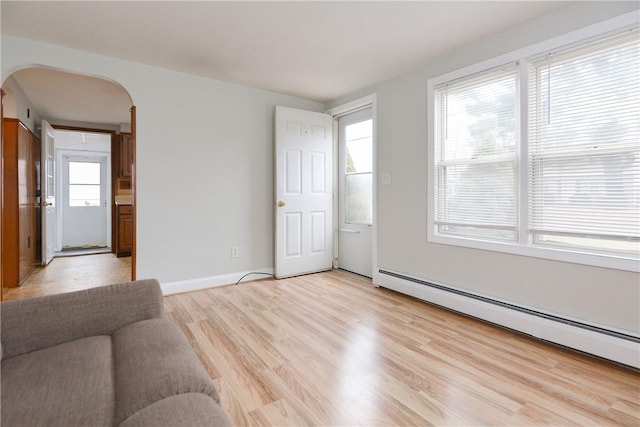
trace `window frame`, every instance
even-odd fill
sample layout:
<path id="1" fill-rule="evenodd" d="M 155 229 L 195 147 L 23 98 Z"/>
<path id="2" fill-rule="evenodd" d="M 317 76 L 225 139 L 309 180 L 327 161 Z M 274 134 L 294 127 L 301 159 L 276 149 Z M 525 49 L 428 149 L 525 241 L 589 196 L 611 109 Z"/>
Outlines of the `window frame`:
<path id="1" fill-rule="evenodd" d="M 342 224 L 356 227 L 371 228 L 373 225 L 373 214 L 374 206 L 373 201 L 374 183 L 374 164 L 375 158 L 373 155 L 373 142 L 374 124 L 371 105 L 353 112 L 345 114 L 336 119 L 339 135 L 338 139 L 339 151 L 338 179 L 340 188 L 338 192 L 341 199 L 341 207 L 339 215 L 339 223 Z M 371 121 L 371 127 L 372 133 L 371 137 L 372 145 L 372 162 L 371 169 L 367 171 L 346 172 L 347 146 L 346 136 L 342 133 L 346 133 L 346 128 L 351 125 L 357 124 L 366 121 Z M 369 223 L 357 222 L 348 220 L 347 181 L 349 176 L 359 176 L 370 175 L 372 183 L 371 189 L 372 193 L 372 221 Z M 363 118 L 356 116 L 348 121 L 349 114 L 356 114 L 362 111 L 368 111 L 371 113 L 365 116 L 368 118 Z M 342 127 L 338 121 L 343 118 L 347 118 L 347 121 Z"/>
<path id="2" fill-rule="evenodd" d="M 519 170 L 519 142 L 520 135 L 516 133 L 514 153 L 496 154 L 479 158 L 453 159 L 447 160 L 442 158 L 435 159 L 435 144 L 440 143 L 441 157 L 445 157 L 442 150 L 446 150 L 445 141 L 436 141 L 436 131 L 434 127 L 433 138 L 434 136 L 433 149 L 434 185 L 442 187 L 441 179 L 446 177 L 445 169 L 450 166 L 489 164 L 512 163 L 516 179 L 514 183 L 514 193 L 517 199 L 514 207 L 516 219 L 514 226 L 500 225 L 488 226 L 476 224 L 464 223 L 456 224 L 445 221 L 438 221 L 435 217 L 435 211 L 445 210 L 441 203 L 440 207 L 436 206 L 434 193 L 434 217 L 433 222 L 436 229 L 445 226 L 466 226 L 471 228 L 500 229 L 513 231 L 515 238 L 510 240 L 496 239 L 489 240 L 500 242 L 513 242 L 518 240 L 519 236 L 518 212 L 519 206 L 519 188 L 518 184 Z M 441 126 L 447 126 L 447 119 L 440 114 L 441 110 L 438 106 L 442 104 L 437 97 L 444 86 L 446 94 L 448 84 L 485 77 L 489 77 L 493 74 L 500 75 L 508 75 L 510 70 L 514 70 L 515 84 L 515 96 L 516 100 L 515 107 L 515 126 L 517 130 L 520 125 L 520 119 L 519 84 L 518 79 L 519 67 L 517 62 L 511 62 L 466 76 L 460 79 L 449 80 L 442 84 L 434 87 L 434 122 L 439 121 Z M 480 239 L 461 235 L 460 238 Z M 455 236 L 455 233 L 447 233 L 446 236 Z M 484 82 L 495 80 L 488 78 Z M 439 200 L 442 204 L 445 200 Z"/>
<path id="3" fill-rule="evenodd" d="M 67 171 L 68 177 L 66 185 L 67 185 L 66 193 L 67 195 L 67 207 L 72 208 L 80 208 L 103 207 L 102 186 L 107 184 L 101 182 L 103 173 L 102 168 L 102 163 L 100 162 L 77 160 L 69 160 L 66 165 L 69 170 Z M 74 163 L 98 164 L 98 183 L 87 183 L 71 182 L 71 168 Z M 88 198 L 76 199 L 72 199 L 71 196 L 72 191 L 71 190 L 72 187 L 98 187 L 98 192 L 99 196 L 97 200 L 99 204 L 95 205 L 81 205 L 72 204 L 72 200 L 90 200 Z M 90 199 L 95 200 L 97 199 Z"/>
<path id="4" fill-rule="evenodd" d="M 553 50 L 563 50 L 578 46 L 603 38 L 638 28 L 640 24 L 637 14 L 632 12 L 496 57 L 427 80 L 427 242 L 553 260 L 629 271 L 640 272 L 640 260 L 632 255 L 598 253 L 586 249 L 534 246 L 532 233 L 528 231 L 529 217 L 528 152 L 529 64 L 531 59 Z M 516 150 L 517 184 L 518 193 L 517 208 L 517 240 L 511 242 L 488 240 L 476 237 L 469 237 L 438 234 L 435 219 L 435 188 L 436 180 L 435 141 L 436 103 L 436 88 L 447 82 L 466 78 L 494 68 L 502 67 L 514 62 L 518 64 L 517 90 L 519 101 L 518 119 L 519 133 L 519 150 Z"/>
<path id="5" fill-rule="evenodd" d="M 345 136 L 344 147 L 341 147 L 340 153 L 342 161 L 340 165 L 342 178 L 340 184 L 343 188 L 342 195 L 342 202 L 344 207 L 343 218 L 340 220 L 345 224 L 366 227 L 371 227 L 373 224 L 373 155 L 372 158 L 372 163 L 369 169 L 370 170 L 350 172 L 346 170 L 347 156 L 349 142 L 354 140 L 346 140 Z M 372 210 L 371 222 L 358 222 L 349 219 L 349 202 L 347 199 L 349 194 L 347 190 L 349 188 L 348 181 L 350 176 L 369 176 L 371 179 L 371 189 L 372 195 L 371 212 Z M 362 119 L 358 119 L 345 123 L 344 130 L 346 134 L 347 127 L 364 122 L 371 122 L 371 135 L 372 155 L 373 153 L 373 117 Z M 363 109 L 362 111 L 369 110 L 367 109 Z"/>

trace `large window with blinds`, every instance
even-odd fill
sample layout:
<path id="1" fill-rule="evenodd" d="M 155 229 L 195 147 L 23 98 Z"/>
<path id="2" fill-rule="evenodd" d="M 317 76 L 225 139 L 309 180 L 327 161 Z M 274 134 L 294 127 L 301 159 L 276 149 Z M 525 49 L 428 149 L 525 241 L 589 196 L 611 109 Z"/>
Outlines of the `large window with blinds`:
<path id="1" fill-rule="evenodd" d="M 439 232 L 444 234 L 513 241 L 517 239 L 517 162 L 516 151 L 518 138 L 517 123 L 517 67 L 512 65 L 440 85 L 436 90 L 436 112 L 437 116 L 435 154 L 436 163 L 435 174 L 435 223 Z"/>
<path id="2" fill-rule="evenodd" d="M 622 260 L 624 269 L 638 269 L 640 250 L 640 38 L 638 29 L 626 29 L 617 34 L 598 37 L 545 51 L 513 57 L 499 65 L 465 74 L 460 72 L 429 81 L 429 101 L 432 108 L 430 143 L 430 198 L 429 239 L 433 241 L 608 266 L 607 262 L 593 262 L 599 259 Z"/>
<path id="3" fill-rule="evenodd" d="M 637 31 L 556 53 L 552 52 L 531 61 L 529 84 L 529 196 L 530 228 L 534 244 L 581 248 L 637 254 L 640 230 L 640 52 Z"/>

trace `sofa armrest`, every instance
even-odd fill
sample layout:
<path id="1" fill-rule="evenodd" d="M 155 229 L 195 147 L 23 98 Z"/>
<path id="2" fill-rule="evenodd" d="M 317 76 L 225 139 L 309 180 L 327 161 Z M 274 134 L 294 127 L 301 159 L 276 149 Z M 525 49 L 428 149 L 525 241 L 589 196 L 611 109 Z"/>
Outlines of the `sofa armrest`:
<path id="1" fill-rule="evenodd" d="M 4 302 L 0 303 L 1 339 L 3 354 L 5 359 L 77 339 L 97 335 L 110 335 L 122 327 L 138 321 L 163 317 L 163 304 L 162 293 L 159 283 L 154 279 L 150 279 L 95 288 L 63 294 Z"/>

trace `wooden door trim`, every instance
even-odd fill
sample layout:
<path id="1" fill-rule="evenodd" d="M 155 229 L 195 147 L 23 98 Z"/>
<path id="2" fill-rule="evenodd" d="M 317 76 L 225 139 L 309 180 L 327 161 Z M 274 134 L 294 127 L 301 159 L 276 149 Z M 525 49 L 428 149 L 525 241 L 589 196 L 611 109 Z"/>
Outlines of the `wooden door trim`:
<path id="1" fill-rule="evenodd" d="M 81 127 L 73 126 L 57 125 L 51 124 L 52 127 L 57 130 L 68 131 L 74 131 L 85 132 L 96 133 L 113 134 L 117 134 L 118 132 L 114 130 L 95 128 Z"/>
<path id="2" fill-rule="evenodd" d="M 0 260 L 2 260 L 2 243 L 4 216 L 3 202 L 4 196 L 4 171 L 3 166 L 4 162 L 2 154 L 4 151 L 4 124 L 3 105 L 5 93 L 0 87 L 0 207 Z M 4 285 L 2 273 L 2 268 L 0 268 L 0 301 L 3 301 L 4 289 Z"/>
<path id="3" fill-rule="evenodd" d="M 57 125 L 51 124 L 51 127 L 57 130 L 63 131 L 78 132 L 97 133 L 110 135 L 110 147 L 111 165 L 110 163 L 111 174 L 108 178 L 110 179 L 111 191 L 112 196 L 110 201 L 111 209 L 111 243 L 112 249 L 111 253 L 116 253 L 116 220 L 117 222 L 115 205 L 113 201 L 116 190 L 116 171 L 114 165 L 116 154 L 115 150 L 116 148 L 114 142 L 119 132 L 112 130 L 77 126 Z"/>
<path id="4" fill-rule="evenodd" d="M 133 230 L 133 244 L 131 256 L 131 280 L 136 280 L 136 258 L 137 239 L 136 235 L 137 213 L 137 195 L 136 162 L 136 106 L 130 107 L 131 119 L 132 150 L 132 175 L 131 179 L 132 195 L 132 208 Z M 118 134 L 118 132 L 111 130 L 60 125 L 51 125 L 55 130 L 62 130 L 99 133 L 111 134 L 113 141 L 113 136 Z M 112 211 L 112 246 L 115 247 L 113 219 L 116 217 Z M 115 172 L 112 167 L 112 180 Z M 112 145 L 112 160 L 113 158 L 113 143 Z"/>
<path id="5" fill-rule="evenodd" d="M 131 178 L 132 196 L 132 227 L 133 231 L 131 261 L 131 280 L 136 280 L 137 250 L 137 179 L 136 156 L 137 149 L 136 148 L 136 132 L 137 128 L 136 123 L 136 106 L 134 105 L 130 108 L 131 116 L 132 154 L 132 174 Z"/>

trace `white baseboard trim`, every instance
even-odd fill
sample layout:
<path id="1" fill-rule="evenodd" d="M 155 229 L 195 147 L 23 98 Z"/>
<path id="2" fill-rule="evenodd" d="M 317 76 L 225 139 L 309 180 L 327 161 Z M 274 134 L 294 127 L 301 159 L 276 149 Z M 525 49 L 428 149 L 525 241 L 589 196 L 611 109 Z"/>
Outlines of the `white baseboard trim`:
<path id="1" fill-rule="evenodd" d="M 267 267 L 253 270 L 199 278 L 171 282 L 161 283 L 161 288 L 164 295 L 168 295 L 222 286 L 235 284 L 243 276 L 253 272 L 267 273 L 273 275 L 274 267 Z M 265 275 L 249 275 L 245 280 L 246 281 L 268 277 Z"/>
<path id="2" fill-rule="evenodd" d="M 498 301 L 494 303 L 487 301 L 488 298 L 475 299 L 472 295 L 466 296 L 453 289 L 449 291 L 444 288 L 448 286 L 435 283 L 435 287 L 428 285 L 429 281 L 386 270 L 393 275 L 382 273 L 377 267 L 374 271 L 373 284 L 380 286 L 444 307 L 547 341 L 595 355 L 629 366 L 640 369 L 640 344 L 635 337 L 626 338 L 614 335 L 623 335 L 618 331 L 611 331 L 612 335 L 605 333 L 604 328 L 593 325 L 593 329 L 603 329 L 601 333 L 583 326 L 575 326 L 570 319 L 565 321 L 554 316 L 546 316 L 542 313 L 533 313 L 525 307 L 508 307 Z M 424 283 L 416 283 L 413 279 Z"/>

